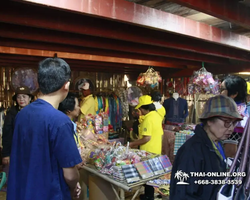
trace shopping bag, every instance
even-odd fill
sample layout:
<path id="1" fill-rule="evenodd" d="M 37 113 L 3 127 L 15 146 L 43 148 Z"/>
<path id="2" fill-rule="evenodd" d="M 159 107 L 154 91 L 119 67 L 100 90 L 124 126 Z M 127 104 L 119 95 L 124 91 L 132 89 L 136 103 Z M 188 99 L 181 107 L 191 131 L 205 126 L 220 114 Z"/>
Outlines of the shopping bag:
<path id="1" fill-rule="evenodd" d="M 235 190 L 235 186 L 234 185 L 230 185 L 226 184 L 222 186 L 219 191 L 217 196 L 217 200 L 233 200 Z"/>

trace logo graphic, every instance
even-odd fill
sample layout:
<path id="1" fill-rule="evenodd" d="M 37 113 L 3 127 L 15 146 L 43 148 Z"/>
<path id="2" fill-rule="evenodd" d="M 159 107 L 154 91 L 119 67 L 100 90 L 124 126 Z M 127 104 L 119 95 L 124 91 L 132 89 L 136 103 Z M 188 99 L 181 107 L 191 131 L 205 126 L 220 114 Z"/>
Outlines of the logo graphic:
<path id="1" fill-rule="evenodd" d="M 179 185 L 189 185 L 189 183 L 183 181 L 186 180 L 190 177 L 189 176 L 187 173 L 183 172 L 181 171 L 183 170 L 178 170 L 175 174 L 174 178 L 175 178 L 180 181 L 176 183 Z"/>

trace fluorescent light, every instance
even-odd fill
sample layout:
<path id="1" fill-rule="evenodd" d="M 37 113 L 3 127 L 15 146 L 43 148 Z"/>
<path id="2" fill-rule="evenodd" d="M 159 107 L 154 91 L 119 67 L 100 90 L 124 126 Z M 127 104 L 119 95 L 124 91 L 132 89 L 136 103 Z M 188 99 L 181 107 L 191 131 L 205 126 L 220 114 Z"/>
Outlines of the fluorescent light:
<path id="1" fill-rule="evenodd" d="M 250 72 L 239 72 L 239 74 L 244 75 L 250 75 Z"/>

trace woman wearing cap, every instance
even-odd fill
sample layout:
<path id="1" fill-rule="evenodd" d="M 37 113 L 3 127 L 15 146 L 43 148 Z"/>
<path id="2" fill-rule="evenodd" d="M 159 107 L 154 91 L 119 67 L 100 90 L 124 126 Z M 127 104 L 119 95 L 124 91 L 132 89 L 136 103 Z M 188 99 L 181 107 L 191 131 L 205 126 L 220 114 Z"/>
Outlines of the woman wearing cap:
<path id="1" fill-rule="evenodd" d="M 162 146 L 162 134 L 163 136 L 162 121 L 163 119 L 161 115 L 157 112 L 156 111 L 155 106 L 152 101 L 151 96 L 147 95 L 144 95 L 139 98 L 139 103 L 136 107 L 140 112 L 144 117 L 143 121 L 140 123 L 139 128 L 139 139 L 135 141 L 130 143 L 130 147 L 133 147 L 140 146 L 140 149 L 149 152 L 157 154 L 161 154 Z M 140 200 L 153 200 L 154 198 L 154 188 L 151 186 L 145 186 L 145 194 L 140 196 Z"/>
<path id="2" fill-rule="evenodd" d="M 170 200 L 195 200 L 193 199 L 211 200 L 215 199 L 220 187 L 220 184 L 210 184 L 215 180 L 221 180 L 225 178 L 224 176 L 219 177 L 197 176 L 192 176 L 191 172 L 195 172 L 207 174 L 209 172 L 226 172 L 226 159 L 222 145 L 220 141 L 229 138 L 233 132 L 236 123 L 242 119 L 241 115 L 238 113 L 236 104 L 230 97 L 219 95 L 208 99 L 205 105 L 202 113 L 200 117 L 202 124 L 196 126 L 195 131 L 195 135 L 182 145 L 176 155 L 171 174 L 170 193 Z M 211 182 L 207 184 L 200 184 L 198 180 L 205 180 Z M 188 174 L 185 179 L 179 175 L 184 173 Z"/>
<path id="3" fill-rule="evenodd" d="M 34 97 L 31 93 L 28 87 L 24 86 L 20 87 L 18 87 L 15 92 L 15 94 L 12 98 L 16 103 L 16 105 L 11 107 L 7 112 L 4 122 L 2 139 L 2 143 L 3 147 L 2 152 L 2 161 L 3 165 L 9 165 L 10 159 L 11 147 L 13 134 L 14 128 L 14 121 L 17 114 L 20 110 L 29 104 Z"/>

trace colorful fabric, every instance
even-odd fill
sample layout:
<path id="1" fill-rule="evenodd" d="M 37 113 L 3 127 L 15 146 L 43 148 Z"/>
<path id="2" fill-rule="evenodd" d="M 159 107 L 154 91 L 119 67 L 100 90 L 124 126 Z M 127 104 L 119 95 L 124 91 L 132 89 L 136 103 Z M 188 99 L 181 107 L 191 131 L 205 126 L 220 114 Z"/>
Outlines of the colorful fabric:
<path id="1" fill-rule="evenodd" d="M 172 165 L 169 159 L 166 155 L 163 155 L 159 157 L 160 163 L 161 163 L 163 168 L 164 168 L 165 172 L 170 172 L 172 168 Z"/>
<path id="2" fill-rule="evenodd" d="M 128 184 L 129 183 L 135 182 L 140 180 L 139 174 L 138 173 L 135 167 L 133 167 L 135 166 L 131 164 L 129 165 L 123 165 L 122 168 L 124 175 Z"/>
<path id="3" fill-rule="evenodd" d="M 147 161 L 149 164 L 151 168 L 155 175 L 161 174 L 164 173 L 164 170 L 160 161 L 158 157 L 156 158 L 154 158 Z"/>
<path id="4" fill-rule="evenodd" d="M 186 134 L 177 132 L 175 135 L 175 140 L 174 151 L 174 155 L 176 155 L 178 150 L 186 141 Z"/>
<path id="5" fill-rule="evenodd" d="M 154 175 L 148 163 L 144 161 L 145 162 L 140 162 L 135 164 L 135 166 L 140 175 L 141 175 L 142 179 L 148 178 Z"/>
<path id="6" fill-rule="evenodd" d="M 151 137 L 149 141 L 146 143 L 140 146 L 140 149 L 149 152 L 157 154 L 161 154 L 162 148 L 162 138 L 163 132 L 162 123 L 162 119 L 160 115 L 155 111 L 152 111 L 150 112 L 144 116 L 144 120 L 142 122 L 139 127 L 139 139 L 142 139 L 144 135 L 145 136 L 149 136 Z"/>
<path id="7" fill-rule="evenodd" d="M 247 110 L 247 105 L 244 103 L 237 103 L 237 109 L 238 113 L 242 116 L 243 120 L 237 122 L 236 126 L 234 130 L 234 132 L 241 133 L 243 133 L 244 129 L 244 128 L 249 117 L 248 108 Z"/>

